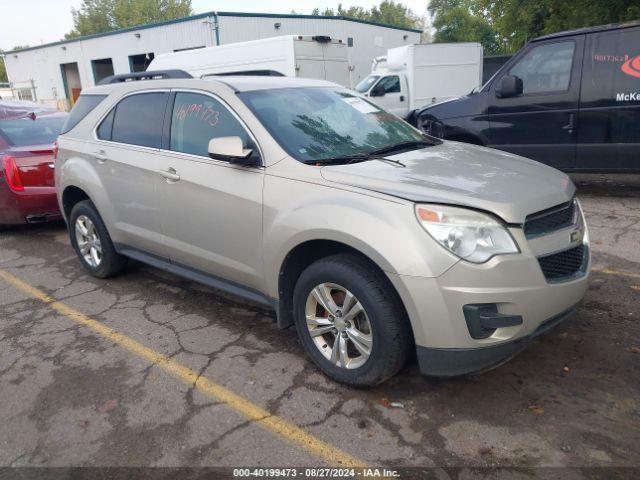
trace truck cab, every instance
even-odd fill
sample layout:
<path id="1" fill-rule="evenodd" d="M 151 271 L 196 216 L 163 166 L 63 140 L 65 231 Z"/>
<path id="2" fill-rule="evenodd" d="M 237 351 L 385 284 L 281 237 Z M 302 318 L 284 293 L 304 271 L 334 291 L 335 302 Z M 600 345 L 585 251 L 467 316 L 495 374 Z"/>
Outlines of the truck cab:
<path id="1" fill-rule="evenodd" d="M 408 98 L 408 87 L 406 75 L 400 71 L 395 72 L 380 72 L 371 74 L 364 78 L 355 88 L 356 91 L 369 98 L 385 110 L 394 114 L 402 118 L 406 118 L 410 115 L 410 110 Z"/>
<path id="2" fill-rule="evenodd" d="M 386 56 L 374 58 L 371 74 L 363 79 L 355 88 L 358 92 L 368 97 L 386 111 L 390 112 L 415 124 L 415 113 L 425 106 L 465 94 L 481 84 L 483 60 L 483 49 L 479 43 L 446 43 L 410 45 L 389 49 Z"/>

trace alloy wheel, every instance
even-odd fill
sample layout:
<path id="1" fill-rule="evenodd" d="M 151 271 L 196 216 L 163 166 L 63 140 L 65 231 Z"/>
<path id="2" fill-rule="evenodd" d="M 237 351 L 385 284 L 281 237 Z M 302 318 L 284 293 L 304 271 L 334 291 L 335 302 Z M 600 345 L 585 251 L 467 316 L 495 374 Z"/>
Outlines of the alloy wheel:
<path id="1" fill-rule="evenodd" d="M 94 268 L 98 268 L 102 260 L 102 245 L 97 231 L 95 225 L 90 218 L 85 215 L 81 215 L 76 219 L 75 226 L 75 236 L 78 248 L 81 255 L 85 262 L 90 266 Z"/>
<path id="2" fill-rule="evenodd" d="M 338 367 L 349 369 L 354 369 L 363 365 L 370 357 L 373 344 L 373 338 L 371 324 L 363 306 L 349 290 L 335 283 L 322 283 L 313 288 L 308 296 L 305 309 L 307 329 L 315 345 L 325 358 Z"/>

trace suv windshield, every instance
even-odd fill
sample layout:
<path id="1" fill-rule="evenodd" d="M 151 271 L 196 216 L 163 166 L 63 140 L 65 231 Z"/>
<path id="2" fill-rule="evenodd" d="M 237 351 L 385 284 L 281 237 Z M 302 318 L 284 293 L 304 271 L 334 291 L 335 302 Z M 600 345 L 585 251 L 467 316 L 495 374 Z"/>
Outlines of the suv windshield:
<path id="1" fill-rule="evenodd" d="M 359 82 L 355 88 L 356 91 L 360 93 L 364 93 L 368 91 L 373 84 L 381 77 L 377 75 L 371 75 L 366 77 L 360 82 Z"/>
<path id="2" fill-rule="evenodd" d="M 251 91 L 239 94 L 240 97 L 283 148 L 293 157 L 304 162 L 334 159 L 369 154 L 402 144 L 423 144 L 426 140 L 421 133 L 399 118 L 380 109 L 376 106 L 344 89 L 338 88 L 286 88 L 280 89 Z"/>

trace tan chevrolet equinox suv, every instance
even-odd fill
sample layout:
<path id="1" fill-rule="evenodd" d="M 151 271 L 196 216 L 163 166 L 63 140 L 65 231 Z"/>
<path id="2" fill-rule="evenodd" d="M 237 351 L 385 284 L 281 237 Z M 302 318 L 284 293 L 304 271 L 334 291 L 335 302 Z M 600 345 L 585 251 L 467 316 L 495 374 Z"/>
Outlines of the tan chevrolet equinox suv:
<path id="1" fill-rule="evenodd" d="M 329 82 L 285 77 L 229 76 L 195 80 L 179 70 L 110 77 L 94 88 L 84 89 L 61 134 L 55 172 L 59 202 L 69 228 L 71 242 L 84 268 L 99 279 L 117 275 L 131 258 L 274 308 L 280 328 L 295 325 L 302 344 L 314 363 L 332 379 L 350 385 L 373 386 L 395 375 L 414 350 L 423 375 L 452 376 L 494 368 L 574 312 L 586 289 L 590 261 L 587 229 L 573 183 L 565 174 L 537 162 L 495 150 L 432 138 L 349 90 Z"/>

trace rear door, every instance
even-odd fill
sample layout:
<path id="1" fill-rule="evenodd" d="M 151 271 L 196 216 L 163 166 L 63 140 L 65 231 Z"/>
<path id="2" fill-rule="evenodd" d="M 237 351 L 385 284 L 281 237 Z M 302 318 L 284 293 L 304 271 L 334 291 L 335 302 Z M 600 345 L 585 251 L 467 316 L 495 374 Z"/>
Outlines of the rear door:
<path id="1" fill-rule="evenodd" d="M 96 141 L 90 142 L 89 153 L 93 158 L 96 170 L 108 195 L 113 215 L 113 223 L 108 226 L 111 234 L 122 247 L 130 247 L 154 254 L 164 256 L 163 242 L 161 236 L 157 186 L 159 184 L 157 171 L 158 165 L 157 157 L 161 144 L 164 114 L 169 95 L 169 91 L 149 91 L 131 94 L 125 97 L 105 116 L 96 129 Z"/>
<path id="2" fill-rule="evenodd" d="M 543 42 L 532 43 L 521 52 L 511 67 L 493 81 L 489 92 L 490 146 L 528 157 L 558 168 L 573 168 L 575 163 L 580 83 L 584 35 L 559 38 Z M 498 98 L 495 92 L 504 74 L 514 75 L 523 80 L 523 94 L 509 98 Z"/>
<path id="3" fill-rule="evenodd" d="M 165 131 L 165 146 L 158 158 L 160 172 L 171 172 L 166 178 L 160 178 L 159 205 L 162 212 L 161 221 L 167 251 L 173 263 L 255 289 L 261 285 L 262 271 L 262 194 L 265 171 L 261 168 L 239 166 L 208 157 L 208 143 L 214 137 L 239 136 L 246 148 L 253 148 L 258 155 L 257 146 L 249 131 L 230 108 L 219 98 L 208 93 L 189 91 L 174 91 L 168 116 L 171 123 Z"/>
<path id="4" fill-rule="evenodd" d="M 294 57 L 296 73 L 296 77 L 319 79 L 326 79 L 325 65 L 323 49 L 323 45 L 319 42 L 307 40 L 294 40 Z"/>
<path id="5" fill-rule="evenodd" d="M 591 170 L 640 170 L 640 160 L 638 153 L 640 149 L 640 27 L 594 33 L 587 36 L 584 61 L 577 150 L 577 168 Z"/>

